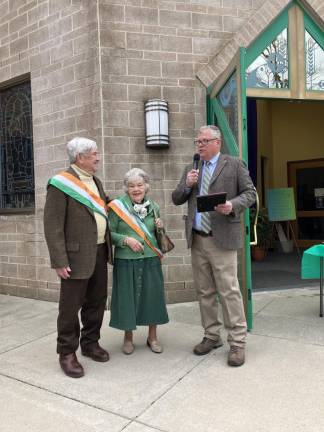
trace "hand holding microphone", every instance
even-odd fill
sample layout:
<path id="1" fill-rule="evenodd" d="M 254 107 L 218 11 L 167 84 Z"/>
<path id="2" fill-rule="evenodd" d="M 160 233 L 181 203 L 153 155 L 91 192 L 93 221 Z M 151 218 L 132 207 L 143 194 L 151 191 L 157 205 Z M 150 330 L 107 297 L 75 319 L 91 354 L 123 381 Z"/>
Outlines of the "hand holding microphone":
<path id="1" fill-rule="evenodd" d="M 199 174 L 198 165 L 200 158 L 200 156 L 197 152 L 193 157 L 193 169 L 188 172 L 186 180 L 186 185 L 187 187 L 191 187 L 198 182 L 198 178 Z"/>

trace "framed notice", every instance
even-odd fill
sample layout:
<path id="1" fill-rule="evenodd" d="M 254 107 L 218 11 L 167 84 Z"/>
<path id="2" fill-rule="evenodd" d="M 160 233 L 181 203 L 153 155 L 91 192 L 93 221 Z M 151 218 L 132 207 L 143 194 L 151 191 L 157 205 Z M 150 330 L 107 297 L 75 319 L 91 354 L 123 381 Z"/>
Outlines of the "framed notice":
<path id="1" fill-rule="evenodd" d="M 267 189 L 267 196 L 268 210 L 269 220 L 274 222 L 285 221 L 296 220 L 296 214 L 294 196 L 294 192 L 293 188 L 277 188 L 273 189 Z"/>

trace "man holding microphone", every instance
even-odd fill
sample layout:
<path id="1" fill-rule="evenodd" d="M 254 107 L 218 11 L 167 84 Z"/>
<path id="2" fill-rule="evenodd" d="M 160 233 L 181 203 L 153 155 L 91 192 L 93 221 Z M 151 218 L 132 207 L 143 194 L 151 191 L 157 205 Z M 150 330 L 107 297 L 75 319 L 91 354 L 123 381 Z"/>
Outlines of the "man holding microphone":
<path id="1" fill-rule="evenodd" d="M 244 162 L 237 158 L 220 153 L 222 141 L 221 132 L 217 126 L 204 126 L 199 129 L 197 143 L 200 162 L 195 154 L 193 166 L 186 167 L 178 185 L 172 194 L 173 203 L 178 206 L 188 202 L 188 215 L 186 219 L 186 236 L 188 245 L 191 249 L 193 275 L 199 301 L 202 324 L 204 331 L 204 338 L 193 350 L 196 355 L 204 355 L 223 345 L 220 334 L 222 323 L 219 316 L 217 294 L 220 299 L 225 327 L 228 333 L 228 342 L 230 346 L 227 363 L 231 366 L 241 366 L 245 360 L 245 345 L 247 328 L 242 297 L 237 277 L 237 251 L 243 244 L 241 221 L 240 214 L 254 203 L 256 195 L 255 189 Z M 197 195 L 204 195 L 219 192 L 226 192 L 226 202 L 215 207 L 213 212 L 197 213 Z"/>

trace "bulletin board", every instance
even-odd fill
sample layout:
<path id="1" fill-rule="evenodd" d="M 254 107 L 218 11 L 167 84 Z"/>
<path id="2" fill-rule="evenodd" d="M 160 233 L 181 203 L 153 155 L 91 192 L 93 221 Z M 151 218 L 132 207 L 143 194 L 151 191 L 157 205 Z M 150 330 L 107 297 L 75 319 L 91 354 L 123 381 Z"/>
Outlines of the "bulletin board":
<path id="1" fill-rule="evenodd" d="M 269 220 L 273 222 L 286 221 L 296 220 L 296 213 L 294 196 L 294 192 L 293 188 L 276 188 L 272 189 L 267 189 L 267 203 Z"/>

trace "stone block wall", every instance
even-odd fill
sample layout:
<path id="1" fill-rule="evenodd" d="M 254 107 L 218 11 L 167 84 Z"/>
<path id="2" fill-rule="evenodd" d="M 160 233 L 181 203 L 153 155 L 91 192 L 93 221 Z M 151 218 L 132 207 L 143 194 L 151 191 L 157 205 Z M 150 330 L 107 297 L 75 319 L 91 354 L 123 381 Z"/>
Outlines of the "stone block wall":
<path id="1" fill-rule="evenodd" d="M 185 206 L 175 207 L 171 201 L 171 193 L 179 180 L 185 164 L 191 163 L 195 148 L 193 142 L 197 128 L 205 123 L 205 88 L 194 75 L 232 38 L 234 33 L 258 5 L 249 0 L 224 1 L 218 0 L 185 1 L 137 0 L 101 0 L 99 8 L 102 87 L 105 187 L 114 196 L 121 192 L 123 174 L 132 167 L 139 167 L 147 171 L 151 178 L 152 196 L 160 205 L 167 228 L 176 245 L 175 249 L 163 259 L 167 298 L 168 302 L 192 300 L 195 296 L 193 288 L 190 257 L 184 236 L 183 214 L 186 210 Z M 144 102 L 151 98 L 165 98 L 169 104 L 169 122 L 170 148 L 166 150 L 149 149 L 145 148 Z"/>
<path id="2" fill-rule="evenodd" d="M 30 79 L 32 92 L 36 206 L 35 215 L 0 215 L 0 292 L 49 300 L 57 300 L 59 284 L 54 272 L 50 267 L 46 245 L 44 239 L 42 217 L 47 182 L 50 176 L 66 167 L 68 163 L 64 145 L 68 139 L 77 135 L 84 135 L 96 139 L 101 149 L 102 140 L 98 35 L 96 2 L 65 0 L 8 0 L 0 2 L 0 88 L 13 83 L 23 75 Z"/>
<path id="3" fill-rule="evenodd" d="M 254 0 L 0 0 L 0 88 L 16 81 L 25 76 L 30 78 L 32 91 L 36 195 L 36 215 L 0 215 L 0 292 L 49 300 L 58 300 L 58 280 L 50 266 L 43 234 L 42 218 L 46 184 L 49 177 L 68 165 L 65 150 L 66 141 L 79 134 L 97 140 L 102 156 L 102 166 L 100 172 L 106 190 L 112 198 L 121 192 L 123 174 L 132 167 L 137 166 L 147 171 L 151 177 L 151 195 L 159 202 L 168 230 L 177 247 L 163 260 L 168 302 L 192 300 L 194 295 L 189 254 L 185 243 L 182 218 L 185 208 L 172 206 L 170 195 L 180 177 L 184 165 L 191 162 L 194 151 L 193 141 L 196 129 L 205 122 L 205 87 L 196 77 L 197 71 L 207 64 L 230 41 L 234 34 L 263 2 Z M 164 97 L 169 103 L 170 148 L 166 150 L 149 150 L 145 148 L 144 113 L 143 104 L 146 99 Z"/>

